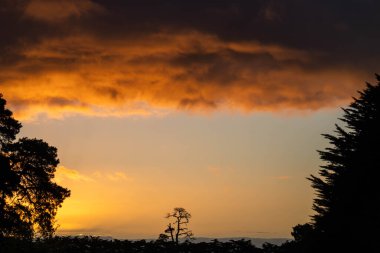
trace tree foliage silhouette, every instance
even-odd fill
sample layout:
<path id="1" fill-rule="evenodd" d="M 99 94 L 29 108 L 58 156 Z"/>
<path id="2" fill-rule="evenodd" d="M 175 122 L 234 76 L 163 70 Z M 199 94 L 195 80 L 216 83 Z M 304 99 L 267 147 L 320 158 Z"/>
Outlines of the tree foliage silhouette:
<path id="1" fill-rule="evenodd" d="M 309 179 L 316 192 L 313 208 L 316 213 L 312 218 L 312 222 L 308 224 L 295 226 L 293 234 L 296 240 L 310 245 L 314 251 L 309 248 L 307 252 L 314 252 L 329 249 L 336 252 L 342 252 L 356 249 L 360 252 L 368 252 L 375 247 L 374 243 L 378 240 L 379 232 L 374 232 L 380 226 L 380 190 L 379 185 L 380 181 L 380 76 L 376 75 L 378 83 L 374 85 L 367 83 L 367 88 L 360 92 L 359 98 L 355 98 L 348 108 L 343 109 L 344 113 L 340 120 L 345 123 L 345 127 L 336 125 L 335 135 L 327 134 L 323 135 L 329 142 L 331 146 L 320 152 L 320 157 L 325 163 L 319 171 L 319 176 L 312 175 Z"/>
<path id="2" fill-rule="evenodd" d="M 164 240 L 171 239 L 171 241 L 176 243 L 178 245 L 180 237 L 181 238 L 192 239 L 193 234 L 192 231 L 187 228 L 187 226 L 191 218 L 191 214 L 183 208 L 179 207 L 175 208 L 174 208 L 172 212 L 167 214 L 166 218 L 170 219 L 174 219 L 174 222 L 170 222 L 167 226 L 166 231 L 165 229 L 165 234 L 160 234 L 159 239 Z"/>
<path id="3" fill-rule="evenodd" d="M 48 145 L 44 140 L 22 138 L 16 141 L 16 136 L 19 132 L 22 126 L 18 121 L 14 119 L 10 110 L 6 108 L 6 102 L 0 93 L 0 237 L 10 237 L 30 238 L 36 235 L 47 237 L 52 235 L 55 230 L 55 216 L 58 208 L 62 203 L 70 194 L 69 190 L 58 185 L 52 181 L 59 161 L 57 157 L 57 148 Z"/>
<path id="4" fill-rule="evenodd" d="M 22 240 L 15 238 L 4 238 L 6 244 L 0 245 L 1 253 L 58 253 L 85 253 L 161 253 L 273 253 L 273 251 L 268 251 L 258 248 L 252 244 L 250 240 L 231 240 L 227 242 L 220 242 L 216 240 L 209 242 L 194 243 L 186 241 L 177 245 L 171 242 L 165 242 L 161 240 L 120 240 L 116 239 L 112 240 L 105 240 L 98 237 L 90 237 L 86 236 L 76 237 L 65 237 L 55 236 L 51 238 L 36 238 L 36 240 Z"/>

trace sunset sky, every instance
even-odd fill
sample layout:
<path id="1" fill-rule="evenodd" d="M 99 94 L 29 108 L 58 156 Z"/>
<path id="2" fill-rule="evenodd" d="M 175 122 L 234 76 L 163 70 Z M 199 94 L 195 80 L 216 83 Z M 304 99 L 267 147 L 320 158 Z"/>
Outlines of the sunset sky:
<path id="1" fill-rule="evenodd" d="M 164 230 L 167 223 L 163 216 L 174 207 L 185 207 L 193 216 L 190 226 L 196 236 L 219 237 L 290 237 L 291 227 L 308 221 L 311 214 L 313 192 L 306 177 L 317 172 L 320 163 L 317 151 L 328 145 L 321 133 L 331 133 L 341 113 L 340 106 L 346 106 L 367 81 L 373 82 L 374 73 L 380 70 L 380 1 L 374 0 L 248 0 L 0 0 L 0 91 L 23 126 L 20 136 L 41 138 L 58 148 L 60 161 L 55 180 L 73 192 L 58 212 L 59 234 L 81 234 L 102 235 L 120 238 L 155 238 Z"/>

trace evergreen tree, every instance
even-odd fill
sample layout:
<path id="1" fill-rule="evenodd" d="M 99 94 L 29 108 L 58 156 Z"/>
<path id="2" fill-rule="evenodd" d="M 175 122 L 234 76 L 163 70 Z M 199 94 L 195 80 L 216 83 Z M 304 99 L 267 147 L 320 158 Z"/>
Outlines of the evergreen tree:
<path id="1" fill-rule="evenodd" d="M 36 139 L 22 138 L 16 141 L 16 135 L 20 132 L 21 124 L 13 118 L 12 112 L 5 107 L 6 102 L 0 93 L 0 238 L 6 237 L 30 238 L 36 235 L 46 237 L 50 236 L 54 233 L 55 229 L 54 219 L 58 208 L 62 203 L 70 194 L 69 190 L 58 185 L 53 180 L 55 171 L 59 161 L 57 157 L 57 149 L 40 140 Z"/>
<path id="2" fill-rule="evenodd" d="M 348 108 L 343 109 L 344 115 L 340 120 L 345 123 L 344 127 L 336 125 L 335 135 L 327 134 L 323 135 L 331 145 L 323 151 L 319 151 L 321 159 L 325 162 L 319 171 L 319 176 L 312 175 L 309 179 L 316 192 L 313 208 L 316 212 L 311 223 L 313 230 L 305 228 L 310 225 L 297 226 L 294 232 L 297 236 L 297 241 L 310 244 L 306 252 L 372 252 L 375 248 L 380 234 L 379 230 L 380 220 L 380 76 L 376 75 L 378 82 L 375 86 L 368 83 L 366 89 L 359 93 L 359 98 L 355 98 Z"/>

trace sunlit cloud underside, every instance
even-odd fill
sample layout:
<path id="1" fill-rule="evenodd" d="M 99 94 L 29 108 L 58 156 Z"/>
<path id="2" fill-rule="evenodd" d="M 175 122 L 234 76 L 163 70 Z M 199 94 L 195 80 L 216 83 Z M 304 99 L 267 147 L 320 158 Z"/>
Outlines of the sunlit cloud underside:
<path id="1" fill-rule="evenodd" d="M 87 0 L 75 1 L 47 1 L 35 0 L 22 4 L 3 7 L 3 13 L 15 16 L 35 30 L 33 34 L 10 34 L 16 37 L 3 56 L 5 63 L 0 71 L 0 89 L 20 119 L 30 119 L 42 114 L 55 118 L 75 114 L 97 116 L 160 115 L 176 111 L 186 111 L 198 113 L 210 113 L 218 110 L 247 113 L 257 111 L 316 110 L 327 107 L 335 107 L 346 103 L 352 93 L 361 86 L 367 74 L 351 65 L 326 62 L 332 57 L 327 50 L 296 47 L 279 41 L 263 41 L 258 38 L 225 38 L 215 31 L 189 26 L 178 27 L 164 23 L 142 28 L 142 32 L 138 30 L 139 20 L 120 20 L 121 24 L 115 25 L 110 17 L 113 13 L 104 6 Z M 257 18 L 264 23 L 277 22 L 275 7 L 264 5 Z M 95 20 L 102 20 L 102 25 L 97 26 Z M 108 25 L 109 31 L 102 30 Z"/>

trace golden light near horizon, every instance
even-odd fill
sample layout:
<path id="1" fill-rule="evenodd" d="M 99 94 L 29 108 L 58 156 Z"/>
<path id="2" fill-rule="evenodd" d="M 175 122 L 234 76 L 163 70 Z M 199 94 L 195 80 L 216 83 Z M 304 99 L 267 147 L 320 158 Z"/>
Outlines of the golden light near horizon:
<path id="1" fill-rule="evenodd" d="M 318 167 L 317 153 L 313 151 L 322 144 L 318 134 L 330 126 L 338 112 L 334 110 L 307 116 L 275 117 L 265 114 L 250 117 L 233 115 L 205 116 L 172 115 L 160 118 L 136 118 L 132 119 L 88 118 L 79 117 L 56 120 L 44 120 L 44 124 L 32 121 L 24 125 L 23 135 L 42 137 L 58 147 L 62 165 L 57 169 L 56 182 L 72 190 L 72 195 L 58 212 L 59 234 L 92 234 L 122 238 L 155 238 L 166 225 L 164 215 L 174 206 L 185 206 L 193 215 L 191 227 L 200 236 L 220 237 L 237 236 L 270 237 L 288 237 L 292 224 L 306 221 L 311 211 L 312 192 L 305 178 L 312 168 L 304 170 L 311 163 Z M 290 143 L 298 143 L 293 147 L 289 148 Z M 65 130 L 71 134 L 62 135 Z M 315 149 L 305 149 L 312 145 Z"/>

